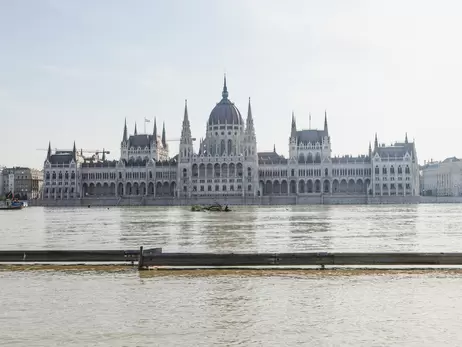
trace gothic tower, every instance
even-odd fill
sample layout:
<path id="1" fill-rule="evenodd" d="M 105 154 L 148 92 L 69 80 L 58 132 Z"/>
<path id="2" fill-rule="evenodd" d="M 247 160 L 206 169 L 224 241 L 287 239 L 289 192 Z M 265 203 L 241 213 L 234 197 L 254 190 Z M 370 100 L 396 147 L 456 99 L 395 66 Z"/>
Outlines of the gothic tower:
<path id="1" fill-rule="evenodd" d="M 193 145 L 191 132 L 189 119 L 188 115 L 187 100 L 185 100 L 184 116 L 182 125 L 182 129 L 180 141 L 179 156 L 180 161 L 188 160 L 192 157 L 193 153 Z"/>
<path id="2" fill-rule="evenodd" d="M 121 159 L 129 160 L 128 159 L 128 136 L 127 123 L 125 118 L 125 120 L 123 133 L 123 137 L 121 143 L 121 147 L 120 151 L 121 155 Z"/>
<path id="3" fill-rule="evenodd" d="M 251 107 L 251 102 L 249 97 L 248 109 L 248 113 L 246 121 L 245 137 L 245 155 L 250 157 L 251 156 L 256 156 L 257 154 L 256 141 L 256 137 L 254 124 Z"/>
<path id="4" fill-rule="evenodd" d="M 291 134 L 289 140 L 289 158 L 297 158 L 297 131 L 296 122 L 294 114 L 294 112 L 292 112 L 291 132 Z"/>

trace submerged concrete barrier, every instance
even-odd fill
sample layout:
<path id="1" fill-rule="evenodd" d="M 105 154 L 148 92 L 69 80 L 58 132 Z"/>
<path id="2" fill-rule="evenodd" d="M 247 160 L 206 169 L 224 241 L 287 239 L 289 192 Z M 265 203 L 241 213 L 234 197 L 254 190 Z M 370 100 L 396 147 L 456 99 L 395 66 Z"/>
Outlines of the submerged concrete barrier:
<path id="1" fill-rule="evenodd" d="M 134 262 L 139 260 L 139 250 L 13 250 L 1 251 L 0 249 L 0 262 L 8 263 L 29 262 L 100 262 Z"/>
<path id="2" fill-rule="evenodd" d="M 144 249 L 141 246 L 139 250 L 10 250 L 0 251 L 0 263 L 70 263 L 74 262 L 85 263 L 105 262 L 137 264 L 140 270 L 158 267 L 174 267 L 201 268 L 206 267 L 223 268 L 227 267 L 270 268 L 282 266 L 291 267 L 318 266 L 322 268 L 326 266 L 396 266 L 404 265 L 415 266 L 445 266 L 449 265 L 462 266 L 462 253 L 434 253 L 416 252 L 412 253 L 394 252 L 385 253 L 375 252 L 339 252 L 283 253 L 164 253 L 161 248 Z"/>
<path id="3" fill-rule="evenodd" d="M 371 253 L 329 253 L 325 252 L 309 253 L 164 253 L 157 251 L 149 254 L 141 252 L 143 261 L 139 264 L 140 270 L 160 266 L 183 267 L 251 267 L 304 266 L 317 265 L 323 267 L 327 265 L 348 266 L 373 266 L 380 265 L 384 266 L 409 265 L 458 265 L 462 266 L 462 253 Z"/>

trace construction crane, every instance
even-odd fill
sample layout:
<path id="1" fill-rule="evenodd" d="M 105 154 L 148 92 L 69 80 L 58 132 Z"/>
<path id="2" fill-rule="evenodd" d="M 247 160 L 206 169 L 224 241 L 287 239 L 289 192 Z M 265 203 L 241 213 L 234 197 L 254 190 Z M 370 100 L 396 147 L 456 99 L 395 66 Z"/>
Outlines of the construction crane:
<path id="1" fill-rule="evenodd" d="M 110 151 L 106 151 L 105 149 L 101 150 L 97 149 L 96 150 L 84 149 L 76 149 L 77 152 L 82 153 L 104 154 L 110 154 Z M 62 149 L 54 148 L 55 152 L 71 152 L 74 150 L 72 149 Z M 48 149 L 37 149 L 35 150 L 44 151 L 48 151 Z"/>
<path id="2" fill-rule="evenodd" d="M 182 140 L 180 139 L 170 139 L 166 140 L 166 142 L 177 142 Z M 196 138 L 192 138 L 192 141 L 196 141 Z"/>

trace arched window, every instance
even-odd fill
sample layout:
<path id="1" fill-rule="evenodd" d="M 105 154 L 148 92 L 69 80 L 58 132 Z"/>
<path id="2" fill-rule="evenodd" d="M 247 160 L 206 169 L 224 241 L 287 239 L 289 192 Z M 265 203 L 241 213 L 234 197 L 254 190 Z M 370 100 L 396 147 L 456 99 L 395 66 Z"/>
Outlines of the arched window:
<path id="1" fill-rule="evenodd" d="M 226 153 L 225 140 L 221 140 L 221 144 L 220 155 L 225 155 Z"/>
<path id="2" fill-rule="evenodd" d="M 46 172 L 46 178 L 47 180 L 50 179 L 50 173 L 48 172 Z"/>
<path id="3" fill-rule="evenodd" d="M 53 172 L 52 175 L 52 179 L 56 179 L 56 172 Z"/>
<path id="4" fill-rule="evenodd" d="M 375 168 L 375 173 L 377 176 L 380 172 L 379 168 L 377 165 Z"/>
<path id="5" fill-rule="evenodd" d="M 402 174 L 402 167 L 400 166 L 398 166 L 398 174 Z"/>
<path id="6" fill-rule="evenodd" d="M 328 176 L 328 168 L 325 168 L 325 176 Z"/>
<path id="7" fill-rule="evenodd" d="M 73 170 L 71 173 L 71 179 L 75 179 L 75 173 Z"/>
<path id="8" fill-rule="evenodd" d="M 249 166 L 247 170 L 248 172 L 248 177 L 251 177 L 252 175 L 252 170 Z"/>
<path id="9" fill-rule="evenodd" d="M 307 161 L 309 163 L 313 163 L 313 157 L 312 153 L 308 153 L 307 158 L 306 162 Z"/>
<path id="10" fill-rule="evenodd" d="M 60 171 L 58 176 L 60 180 L 61 179 L 62 179 L 63 176 L 61 171 Z"/>
<path id="11" fill-rule="evenodd" d="M 390 174 L 395 174 L 394 166 L 391 166 L 390 169 Z"/>
<path id="12" fill-rule="evenodd" d="M 384 174 L 387 174 L 387 168 L 384 166 L 382 170 L 383 175 Z"/>
<path id="13" fill-rule="evenodd" d="M 228 149 L 227 147 L 228 151 L 228 155 L 232 155 L 233 154 L 232 151 L 232 141 L 230 138 L 228 141 Z"/>
<path id="14" fill-rule="evenodd" d="M 65 173 L 65 178 L 66 180 L 69 179 L 69 174 L 67 170 Z"/>

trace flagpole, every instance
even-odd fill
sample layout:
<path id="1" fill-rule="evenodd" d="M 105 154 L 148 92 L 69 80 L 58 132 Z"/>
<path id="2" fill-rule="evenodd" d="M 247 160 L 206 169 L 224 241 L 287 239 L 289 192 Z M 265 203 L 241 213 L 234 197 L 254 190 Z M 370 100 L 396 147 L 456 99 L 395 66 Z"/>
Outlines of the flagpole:
<path id="1" fill-rule="evenodd" d="M 146 123 L 150 123 L 150 119 L 147 119 L 145 116 L 144 119 L 144 133 L 147 134 L 146 129 Z"/>

